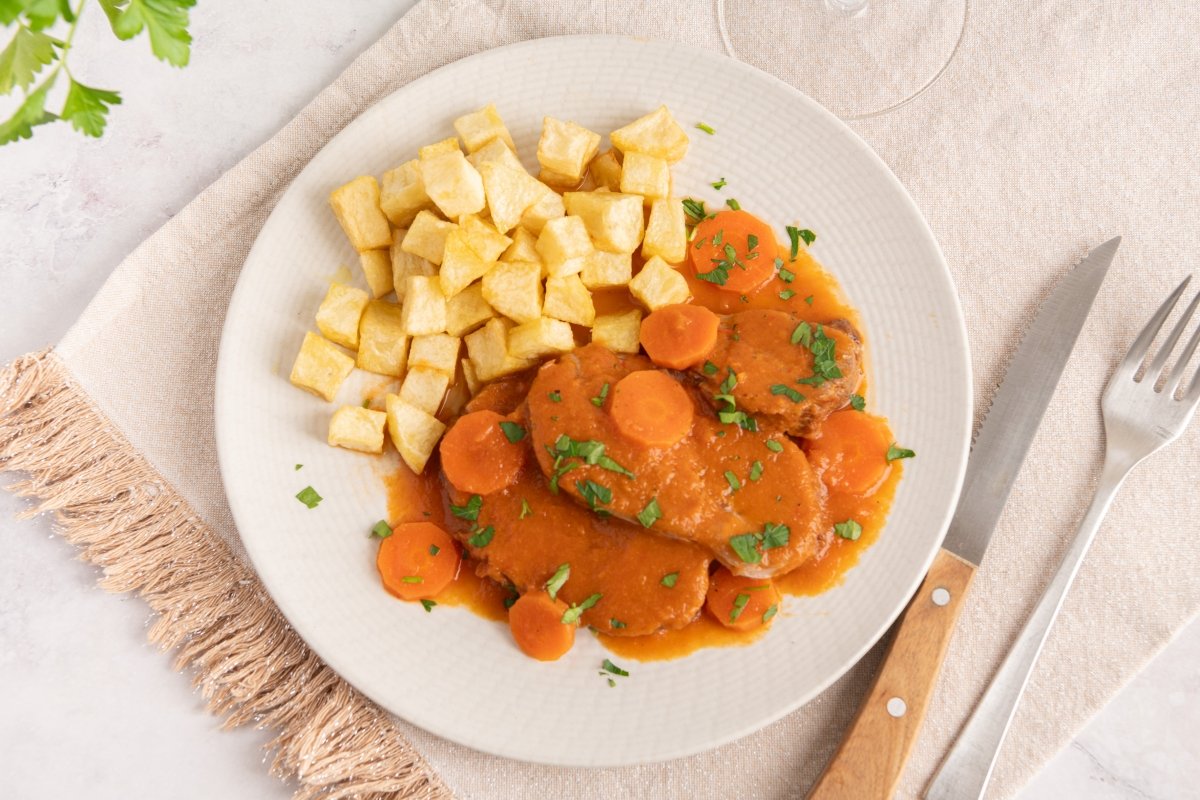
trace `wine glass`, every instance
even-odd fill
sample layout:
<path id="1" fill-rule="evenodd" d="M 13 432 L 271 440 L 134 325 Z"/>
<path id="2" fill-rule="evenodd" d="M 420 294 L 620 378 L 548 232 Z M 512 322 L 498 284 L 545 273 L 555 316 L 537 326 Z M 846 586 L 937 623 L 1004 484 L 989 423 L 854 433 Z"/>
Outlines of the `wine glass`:
<path id="1" fill-rule="evenodd" d="M 720 36 L 729 55 L 773 74 L 797 87 L 844 120 L 857 120 L 878 116 L 901 108 L 929 89 L 944 73 L 959 50 L 966 28 L 970 0 L 715 0 Z"/>

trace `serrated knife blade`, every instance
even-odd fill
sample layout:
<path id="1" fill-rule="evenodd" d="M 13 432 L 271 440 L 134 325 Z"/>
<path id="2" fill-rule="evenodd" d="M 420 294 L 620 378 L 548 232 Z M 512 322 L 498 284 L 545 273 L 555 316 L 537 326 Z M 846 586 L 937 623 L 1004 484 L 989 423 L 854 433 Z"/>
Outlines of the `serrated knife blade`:
<path id="1" fill-rule="evenodd" d="M 1094 249 L 1062 279 L 1042 303 L 1013 356 L 972 446 L 959 502 L 942 546 L 978 567 L 981 562 L 1003 508 L 1064 369 L 1120 243 L 1119 235 Z"/>

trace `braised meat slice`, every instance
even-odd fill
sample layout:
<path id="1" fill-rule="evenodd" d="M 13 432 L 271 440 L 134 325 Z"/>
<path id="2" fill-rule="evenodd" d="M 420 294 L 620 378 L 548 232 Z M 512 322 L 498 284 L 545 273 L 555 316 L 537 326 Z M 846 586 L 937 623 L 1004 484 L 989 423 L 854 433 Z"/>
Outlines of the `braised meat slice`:
<path id="1" fill-rule="evenodd" d="M 716 369 L 695 368 L 705 395 L 718 411 L 732 409 L 727 397 L 731 397 L 736 410 L 751 416 L 763 430 L 785 431 L 796 437 L 810 436 L 831 413 L 847 405 L 862 377 L 862 350 L 859 334 L 847 320 L 838 319 L 821 325 L 808 323 L 788 312 L 761 309 L 723 316 L 717 343 L 707 359 Z"/>

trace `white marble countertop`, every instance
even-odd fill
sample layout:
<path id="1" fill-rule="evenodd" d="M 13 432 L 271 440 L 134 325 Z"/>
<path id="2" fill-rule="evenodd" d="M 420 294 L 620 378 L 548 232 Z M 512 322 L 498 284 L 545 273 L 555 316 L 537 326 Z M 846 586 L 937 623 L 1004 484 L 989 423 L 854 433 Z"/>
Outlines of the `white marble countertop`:
<path id="1" fill-rule="evenodd" d="M 70 64 L 80 81 L 121 90 L 126 103 L 116 109 L 103 140 L 84 139 L 61 123 L 38 129 L 34 140 L 0 148 L 0 363 L 58 340 L 121 258 L 216 178 L 278 129 L 413 3 L 343 3 L 332 14 L 329 4 L 263 0 L 248 4 L 204 4 L 193 11 L 193 64 L 180 72 L 151 59 L 145 38 L 118 44 L 97 7 L 90 7 L 81 24 Z M 74 549 L 52 535 L 48 518 L 14 521 L 24 502 L 0 491 L 0 757 L 6 798 L 288 798 L 292 789 L 268 775 L 264 763 L 265 734 L 251 730 L 222 732 L 185 676 L 172 673 L 169 658 L 145 644 L 148 608 L 136 599 L 105 594 L 94 586 L 98 571 L 74 559 Z M 1200 624 L 1195 623 L 1111 703 L 1021 794 L 1022 800 L 1077 798 L 1125 800 L 1195 796 L 1200 770 Z"/>

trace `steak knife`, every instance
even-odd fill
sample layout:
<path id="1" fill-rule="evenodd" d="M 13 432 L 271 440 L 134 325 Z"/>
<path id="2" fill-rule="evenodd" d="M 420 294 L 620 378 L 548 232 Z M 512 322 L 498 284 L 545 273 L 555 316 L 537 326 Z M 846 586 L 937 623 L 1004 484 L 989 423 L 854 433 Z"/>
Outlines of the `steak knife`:
<path id="1" fill-rule="evenodd" d="M 969 585 L 982 559 L 1019 470 L 1121 240 L 1117 237 L 1097 247 L 1059 282 L 1042 304 L 1011 361 L 972 447 L 958 504 L 943 543 L 927 575 L 895 628 L 895 634 L 872 686 L 839 747 L 809 796 L 809 800 L 886 800 L 892 797 L 919 731 Z"/>

